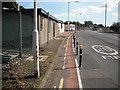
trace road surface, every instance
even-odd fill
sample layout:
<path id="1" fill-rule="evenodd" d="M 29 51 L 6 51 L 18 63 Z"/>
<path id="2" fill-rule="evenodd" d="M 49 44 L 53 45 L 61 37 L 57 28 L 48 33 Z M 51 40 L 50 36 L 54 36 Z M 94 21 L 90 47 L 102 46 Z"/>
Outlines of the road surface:
<path id="1" fill-rule="evenodd" d="M 82 67 L 80 69 L 80 74 L 83 87 L 84 88 L 118 88 L 118 57 L 119 59 L 118 52 L 118 34 L 104 33 L 99 33 L 95 31 L 85 30 L 87 31 L 81 31 L 76 33 L 77 38 L 83 46 L 83 52 Z"/>

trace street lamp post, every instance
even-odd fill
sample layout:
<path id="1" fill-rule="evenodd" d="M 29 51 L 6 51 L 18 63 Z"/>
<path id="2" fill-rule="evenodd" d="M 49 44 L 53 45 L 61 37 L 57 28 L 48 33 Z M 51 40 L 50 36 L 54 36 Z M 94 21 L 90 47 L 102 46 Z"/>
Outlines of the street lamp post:
<path id="1" fill-rule="evenodd" d="M 76 24 L 75 27 L 77 31 L 77 16 L 78 14 L 76 14 Z M 79 13 L 80 16 L 82 14 L 80 13 Z"/>
<path id="2" fill-rule="evenodd" d="M 37 28 L 37 0 L 34 0 L 34 24 L 33 37 L 33 53 L 34 67 L 34 76 L 39 78 L 40 77 L 39 64 L 39 36 Z"/>
<path id="3" fill-rule="evenodd" d="M 20 40 L 19 38 L 20 42 L 19 53 L 20 58 L 22 58 L 22 20 L 20 8 L 20 4 L 18 4 L 18 9 L 17 9 L 19 13 L 19 30 Z"/>
<path id="4" fill-rule="evenodd" d="M 70 2 L 68 2 L 68 31 L 70 31 L 69 24 L 69 6 Z"/>
<path id="5" fill-rule="evenodd" d="M 105 4 L 105 29 L 106 27 L 106 23 L 107 11 L 107 4 Z"/>
<path id="6" fill-rule="evenodd" d="M 69 23 L 70 25 L 69 18 L 69 4 L 72 2 L 68 2 L 68 31 L 70 31 L 70 30 Z M 80 1 L 75 1 L 75 3 L 78 3 Z"/>

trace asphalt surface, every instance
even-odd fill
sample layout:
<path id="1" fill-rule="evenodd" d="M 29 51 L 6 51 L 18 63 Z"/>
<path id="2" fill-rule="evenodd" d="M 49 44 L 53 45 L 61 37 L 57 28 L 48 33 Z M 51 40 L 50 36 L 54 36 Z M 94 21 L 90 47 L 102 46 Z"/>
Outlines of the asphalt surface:
<path id="1" fill-rule="evenodd" d="M 104 33 L 99 33 L 95 31 L 85 30 L 87 31 L 81 31 L 76 33 L 77 38 L 83 46 L 83 52 L 82 63 L 82 67 L 80 69 L 80 74 L 82 82 L 83 88 L 118 88 L 118 62 L 119 58 L 118 53 L 118 34 Z M 93 48 L 94 46 L 94 50 Z M 113 54 L 110 54 L 111 53 Z"/>

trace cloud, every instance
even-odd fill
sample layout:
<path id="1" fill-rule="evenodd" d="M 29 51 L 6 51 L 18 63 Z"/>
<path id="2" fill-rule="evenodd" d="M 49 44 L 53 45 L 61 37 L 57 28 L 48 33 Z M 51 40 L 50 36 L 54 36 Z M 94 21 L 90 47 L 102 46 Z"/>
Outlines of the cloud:
<path id="1" fill-rule="evenodd" d="M 54 14 L 55 17 L 67 17 L 69 15 L 66 13 L 63 13 L 59 14 Z"/>
<path id="2" fill-rule="evenodd" d="M 75 13 L 82 13 L 83 14 L 91 12 L 90 13 L 100 14 L 98 13 L 103 13 L 105 9 L 105 5 L 107 2 L 107 12 L 113 13 L 114 9 L 117 9 L 119 0 L 103 0 L 102 3 L 102 5 L 100 6 L 90 6 L 83 8 L 79 8 L 72 11 Z M 115 15 L 115 14 L 114 13 L 114 15 Z"/>
<path id="3" fill-rule="evenodd" d="M 88 8 L 79 8 L 72 11 L 77 14 L 78 13 L 80 13 L 85 14 L 88 10 Z"/>
<path id="4" fill-rule="evenodd" d="M 114 13 L 111 13 L 112 16 L 116 18 L 118 18 L 118 13 L 112 12 Z"/>
<path id="5" fill-rule="evenodd" d="M 108 9 L 109 9 L 113 10 L 111 9 L 119 7 L 118 6 L 118 4 L 119 0 L 104 0 L 103 3 L 104 8 L 106 3 L 108 7 Z"/>
<path id="6" fill-rule="evenodd" d="M 96 13 L 100 13 L 104 10 L 102 8 L 94 6 L 89 6 L 88 9 L 89 12 Z"/>
<path id="7" fill-rule="evenodd" d="M 68 13 L 62 13 L 60 14 L 54 14 L 55 17 L 68 17 Z M 71 17 L 75 17 L 75 14 L 70 13 L 69 16 Z"/>
<path id="8" fill-rule="evenodd" d="M 100 7 L 94 6 L 90 6 L 83 8 L 79 8 L 72 11 L 75 13 L 83 13 L 81 14 L 89 13 L 93 13 L 97 14 L 102 13 L 104 9 Z"/>

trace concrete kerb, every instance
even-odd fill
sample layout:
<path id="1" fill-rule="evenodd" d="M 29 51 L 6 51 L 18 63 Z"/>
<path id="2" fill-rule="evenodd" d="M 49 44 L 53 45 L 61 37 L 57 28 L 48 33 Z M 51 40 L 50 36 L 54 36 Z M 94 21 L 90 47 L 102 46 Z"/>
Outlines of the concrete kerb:
<path id="1" fill-rule="evenodd" d="M 59 48 L 56 55 L 55 56 L 53 61 L 51 65 L 50 66 L 50 67 L 46 72 L 40 84 L 39 88 L 44 88 L 44 86 L 47 81 L 47 79 L 48 79 L 53 68 L 55 63 L 57 60 L 56 60 L 62 47 L 63 45 L 64 47 L 65 40 L 70 36 L 66 36 L 66 37 L 62 42 L 62 43 Z M 69 33 L 69 35 L 70 35 L 70 34 Z"/>

